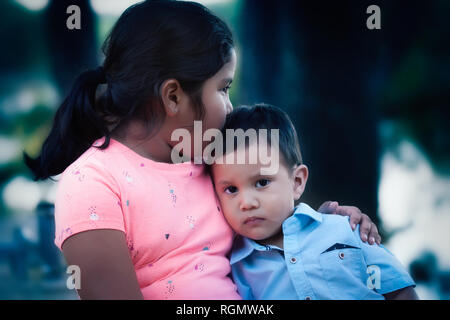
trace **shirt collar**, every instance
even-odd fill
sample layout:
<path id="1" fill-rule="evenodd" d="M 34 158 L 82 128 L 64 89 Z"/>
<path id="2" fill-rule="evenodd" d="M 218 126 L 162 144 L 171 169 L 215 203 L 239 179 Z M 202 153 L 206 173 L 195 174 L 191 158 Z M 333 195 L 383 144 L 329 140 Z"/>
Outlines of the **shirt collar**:
<path id="1" fill-rule="evenodd" d="M 295 209 L 293 216 L 303 219 L 306 217 L 308 217 L 316 221 L 321 223 L 322 221 L 322 214 L 318 212 L 313 209 L 308 205 L 304 203 L 300 203 Z"/>
<path id="2" fill-rule="evenodd" d="M 262 246 L 260 245 L 254 241 L 248 238 L 238 235 L 235 240 L 234 245 L 233 243 L 233 248 L 230 259 L 230 264 L 232 265 L 244 259 L 251 254 L 254 250 L 258 248 L 257 246 Z"/>
<path id="3" fill-rule="evenodd" d="M 253 240 L 241 236 L 237 236 L 234 243 L 232 253 L 230 259 L 230 264 L 232 265 L 246 258 L 255 250 L 263 251 L 266 250 L 266 246 L 261 245 Z M 322 214 L 316 211 L 306 204 L 301 202 L 295 209 L 293 215 L 284 221 L 283 225 L 289 220 L 293 219 L 297 219 L 303 222 L 302 225 L 306 225 L 311 219 L 320 223 L 322 222 Z"/>

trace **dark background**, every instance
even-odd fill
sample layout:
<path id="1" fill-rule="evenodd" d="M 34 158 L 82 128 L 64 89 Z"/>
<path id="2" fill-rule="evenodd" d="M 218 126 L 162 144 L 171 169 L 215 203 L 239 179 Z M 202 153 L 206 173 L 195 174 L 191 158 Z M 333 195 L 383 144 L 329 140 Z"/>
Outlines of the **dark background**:
<path id="1" fill-rule="evenodd" d="M 418 283 L 423 298 L 448 299 L 450 295 L 450 240 L 446 234 L 450 224 L 450 137 L 448 133 L 450 90 L 450 2 L 445 0 L 423 1 L 301 1 L 232 0 L 202 2 L 228 23 L 235 37 L 238 55 L 238 69 L 231 91 L 233 105 L 263 102 L 273 104 L 286 110 L 292 118 L 299 134 L 303 158 L 311 172 L 303 200 L 316 208 L 325 200 L 337 200 L 342 204 L 359 206 L 379 227 L 385 244 L 409 269 Z M 100 9 L 123 1 L 102 1 L 49 0 L 46 6 L 33 11 L 13 0 L 0 1 L 0 153 L 0 220 L 3 248 L 0 242 L 0 276 L 9 279 L 0 286 L 0 298 L 75 297 L 64 288 L 65 275 L 53 291 L 41 286 L 45 279 L 48 262 L 32 248 L 44 237 L 39 231 L 35 206 L 42 200 L 52 202 L 54 185 L 49 182 L 37 184 L 30 181 L 31 176 L 20 159 L 22 149 L 36 156 L 51 124 L 55 110 L 67 93 L 75 77 L 84 70 L 97 67 L 103 61 L 100 47 L 107 33 L 121 12 L 106 13 Z M 18 277 L 11 269 L 11 252 L 18 251 L 14 230 L 21 230 L 30 248 L 27 260 L 21 259 L 24 270 Z M 68 30 L 66 7 L 76 3 L 81 9 L 81 30 Z M 370 30 L 366 27 L 367 7 L 374 4 L 381 8 L 381 30 Z M 18 284 L 23 288 L 14 293 L 10 288 Z"/>

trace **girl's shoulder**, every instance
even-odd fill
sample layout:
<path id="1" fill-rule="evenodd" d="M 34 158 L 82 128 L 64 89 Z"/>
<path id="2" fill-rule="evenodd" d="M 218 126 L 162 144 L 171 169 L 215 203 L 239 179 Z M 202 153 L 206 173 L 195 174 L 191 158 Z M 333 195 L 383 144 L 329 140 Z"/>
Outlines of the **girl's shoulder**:
<path id="1" fill-rule="evenodd" d="M 108 147 L 103 149 L 99 148 L 103 143 L 103 139 L 99 139 L 63 172 L 60 181 L 64 188 L 84 188 L 78 182 L 85 182 L 86 185 L 98 186 L 102 186 L 106 185 L 110 188 L 116 190 L 125 190 L 132 186 L 137 187 L 146 188 L 151 186 L 155 187 L 159 184 L 167 184 L 166 182 L 181 184 L 185 185 L 186 179 L 191 184 L 206 183 L 209 181 L 209 177 L 206 173 L 203 165 L 198 165 L 191 163 L 172 164 L 152 161 L 139 155 L 126 146 L 115 140 L 111 139 Z"/>
<path id="2" fill-rule="evenodd" d="M 120 153 L 116 152 L 114 144 L 110 144 L 107 148 L 103 149 L 98 148 L 103 142 L 99 139 L 93 143 L 91 147 L 87 150 L 69 166 L 64 171 L 61 175 L 60 180 L 61 184 L 70 183 L 74 181 L 83 182 L 89 177 L 95 177 L 98 181 L 99 177 L 102 180 L 111 180 L 112 176 L 114 176 L 114 168 L 120 167 L 121 158 Z"/>

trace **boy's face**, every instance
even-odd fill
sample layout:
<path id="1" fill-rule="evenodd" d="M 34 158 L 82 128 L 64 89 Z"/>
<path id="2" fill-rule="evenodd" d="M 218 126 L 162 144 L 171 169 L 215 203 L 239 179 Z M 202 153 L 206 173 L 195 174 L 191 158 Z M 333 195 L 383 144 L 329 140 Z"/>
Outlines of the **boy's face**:
<path id="1" fill-rule="evenodd" d="M 273 175 L 261 175 L 262 166 L 259 161 L 255 164 L 212 164 L 212 174 L 216 191 L 221 203 L 224 215 L 231 227 L 240 235 L 256 240 L 262 240 L 266 243 L 278 244 L 282 235 L 281 224 L 293 213 L 295 200 L 299 199 L 304 190 L 308 174 L 306 166 L 302 165 L 290 170 L 281 162 L 277 173 Z M 239 148 L 234 154 L 245 152 L 248 160 L 249 148 Z"/>

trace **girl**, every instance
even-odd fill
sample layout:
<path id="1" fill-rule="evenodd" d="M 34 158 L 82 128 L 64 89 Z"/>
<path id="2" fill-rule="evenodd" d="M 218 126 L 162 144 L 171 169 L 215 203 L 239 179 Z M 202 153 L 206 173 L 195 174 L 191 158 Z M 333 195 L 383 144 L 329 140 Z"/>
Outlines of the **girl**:
<path id="1" fill-rule="evenodd" d="M 231 33 L 225 24 L 200 4 L 182 1 L 148 1 L 130 7 L 121 15 L 104 45 L 105 60 L 102 68 L 81 74 L 75 83 L 71 92 L 56 113 L 52 129 L 42 148 L 41 155 L 35 160 L 25 155 L 25 161 L 35 175 L 35 180 L 44 179 L 62 173 L 55 205 L 56 232 L 55 243 L 62 251 L 69 265 L 78 265 L 81 271 L 81 288 L 77 291 L 82 299 L 239 299 L 235 286 L 229 277 L 230 267 L 227 255 L 232 245 L 233 233 L 224 219 L 210 179 L 202 166 L 189 162 L 173 164 L 170 157 L 172 149 L 179 141 L 171 141 L 171 133 L 178 128 L 185 128 L 192 131 L 194 120 L 202 119 L 203 130 L 222 127 L 226 115 L 233 109 L 227 93 L 235 73 L 236 57 Z M 379 241 L 376 227 L 355 207 L 337 207 L 327 202 L 322 209 L 349 215 L 352 223 L 361 223 L 365 234 Z M 103 83 L 107 84 L 106 92 L 96 101 L 96 88 Z"/>

